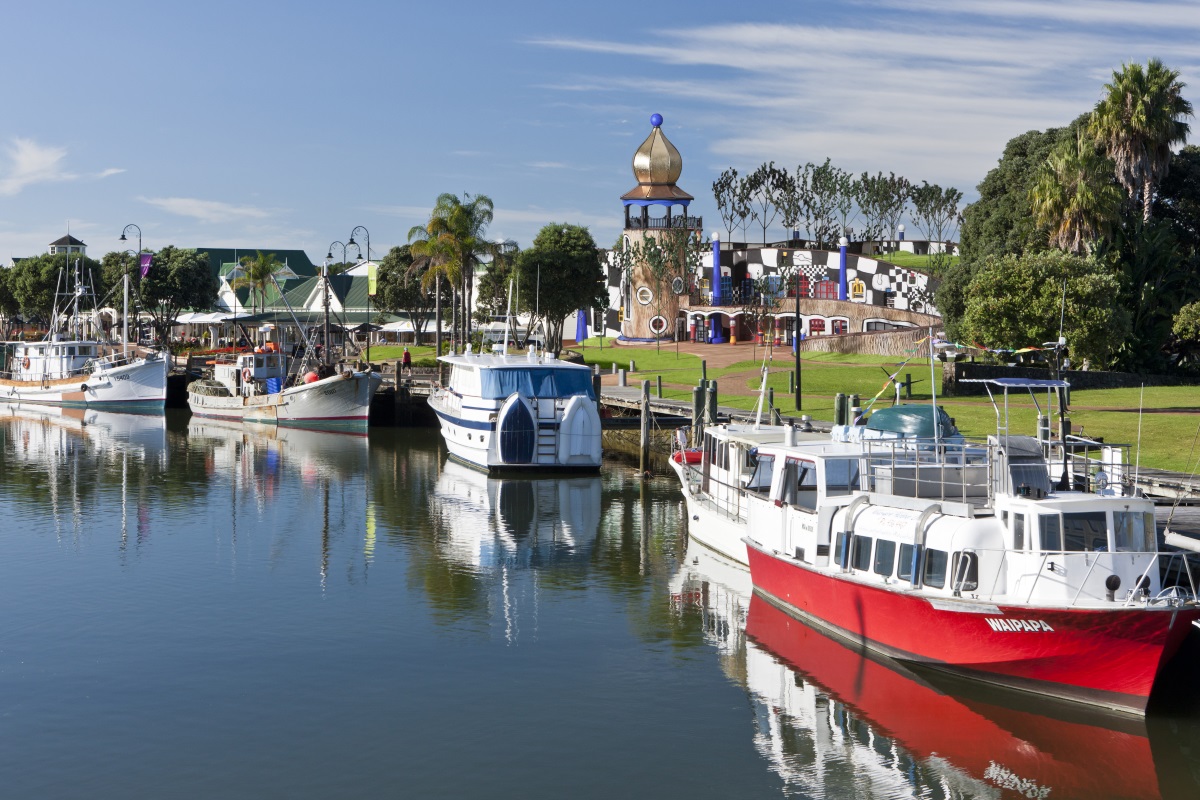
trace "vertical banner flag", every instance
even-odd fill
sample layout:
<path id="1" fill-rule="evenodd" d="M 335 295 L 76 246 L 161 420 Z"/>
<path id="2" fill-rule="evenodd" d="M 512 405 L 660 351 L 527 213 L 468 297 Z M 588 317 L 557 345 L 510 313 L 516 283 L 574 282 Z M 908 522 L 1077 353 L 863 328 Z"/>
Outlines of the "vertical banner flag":
<path id="1" fill-rule="evenodd" d="M 367 268 L 368 280 L 368 295 L 372 297 L 376 296 L 377 290 L 377 265 L 374 263 L 369 263 Z"/>
<path id="2" fill-rule="evenodd" d="M 149 253 L 141 253 L 139 257 L 140 260 L 141 276 L 143 278 L 147 277 L 152 262 L 153 254 Z"/>

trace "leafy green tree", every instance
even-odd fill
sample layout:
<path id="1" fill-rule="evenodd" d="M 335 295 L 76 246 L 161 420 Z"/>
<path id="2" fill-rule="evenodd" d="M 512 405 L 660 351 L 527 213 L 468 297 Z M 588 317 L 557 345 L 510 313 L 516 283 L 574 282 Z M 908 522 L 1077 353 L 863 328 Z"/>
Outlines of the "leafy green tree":
<path id="1" fill-rule="evenodd" d="M 959 219 L 958 205 L 963 196 L 962 192 L 952 187 L 943 188 L 937 185 L 922 181 L 922 187 L 913 186 L 909 193 L 913 207 L 912 220 L 931 243 L 929 254 L 929 261 L 934 275 L 941 275 L 950 258 L 945 246 L 935 253 L 932 243 L 937 242 L 945 244 L 949 242 L 956 227 Z"/>
<path id="2" fill-rule="evenodd" d="M 1059 339 L 1060 314 L 1073 360 L 1088 359 L 1097 366 L 1112 365 L 1128 337 L 1131 322 L 1129 312 L 1110 300 L 1120 292 L 1120 282 L 1108 267 L 1094 258 L 1087 258 L 1056 251 L 1024 255 L 989 256 L 980 261 L 970 287 L 958 339 L 995 349 L 1036 346 Z M 1063 314 L 1064 277 L 1066 281 L 1066 306 Z"/>
<path id="3" fill-rule="evenodd" d="M 822 165 L 816 166 L 810 162 L 797 169 L 795 184 L 800 200 L 801 212 L 809 238 L 814 241 L 818 247 L 829 247 L 838 239 L 835 211 L 839 189 L 837 176 L 841 171 L 832 164 L 828 157 Z"/>
<path id="4" fill-rule="evenodd" d="M 1179 81 L 1179 71 L 1167 69 L 1159 59 L 1151 59 L 1145 68 L 1136 63 L 1124 64 L 1104 88 L 1104 96 L 1093 111 L 1090 121 L 1090 132 L 1105 148 L 1115 163 L 1117 179 L 1131 197 L 1140 199 L 1144 223 L 1150 220 L 1154 190 L 1169 171 L 1172 145 L 1184 142 L 1191 128 L 1183 119 L 1193 115 L 1192 104 L 1181 95 L 1185 84 Z"/>
<path id="5" fill-rule="evenodd" d="M 436 302 L 432 288 L 425 285 L 424 278 L 429 265 L 419 265 L 414 259 L 409 244 L 391 248 L 380 262 L 378 268 L 376 301 L 381 310 L 406 315 L 412 323 L 417 341 L 423 336 L 429 321 L 429 312 L 434 309 Z M 449 289 L 442 283 L 443 301 L 448 300 Z"/>
<path id="6" fill-rule="evenodd" d="M 7 317 L 19 315 L 20 309 L 12 290 L 11 281 L 12 270 L 3 268 L 0 268 L 0 313 Z"/>
<path id="7" fill-rule="evenodd" d="M 1120 350 L 1116 364 L 1122 369 L 1133 372 L 1165 372 L 1169 364 L 1165 350 L 1171 331 L 1172 321 L 1179 308 L 1197 297 L 1198 291 L 1193 278 L 1181 268 L 1182 261 L 1177 242 L 1169 225 L 1160 221 L 1153 221 L 1147 225 L 1138 217 L 1115 231 L 1113 241 L 1102 243 L 1096 254 L 1108 260 L 1120 274 L 1121 282 L 1120 293 L 1114 296 L 1116 304 L 1129 311 L 1131 318 L 1130 330 Z"/>
<path id="8" fill-rule="evenodd" d="M 764 245 L 767 240 L 767 230 L 777 217 L 780 211 L 778 201 L 781 196 L 786 196 L 788 192 L 788 177 L 786 172 L 775 167 L 774 161 L 761 165 L 747 178 L 742 188 L 749 202 L 751 216 L 762 228 Z"/>
<path id="9" fill-rule="evenodd" d="M 9 270 L 8 285 L 16 305 L 25 317 L 49 321 L 55 307 L 57 295 L 74 293 L 71 278 L 76 260 L 80 263 L 81 277 L 94 292 L 104 287 L 100 282 L 100 262 L 74 253 L 70 254 L 60 253 L 56 254 L 45 254 L 20 260 Z M 60 299 L 59 305 L 65 305 Z"/>
<path id="10" fill-rule="evenodd" d="M 1049 242 L 1064 251 L 1082 255 L 1090 253 L 1097 239 L 1110 233 L 1117 221 L 1122 197 L 1113 177 L 1113 164 L 1098 151 L 1093 143 L 1081 130 L 1075 141 L 1061 142 L 1038 171 L 1030 199 L 1037 224 L 1049 229 Z"/>
<path id="11" fill-rule="evenodd" d="M 1189 258 L 1193 259 L 1200 246 L 1200 147 L 1189 145 L 1173 155 L 1169 172 L 1160 185 L 1155 198 L 1154 216 L 1169 223 L 1181 247 L 1185 248 Z"/>
<path id="12" fill-rule="evenodd" d="M 1082 115 L 1066 127 L 1027 132 L 1008 141 L 996 167 L 989 171 L 977 188 L 979 199 L 964 210 L 960 241 L 961 264 L 974 262 L 987 256 L 1018 255 L 1041 252 L 1049 248 L 1047 232 L 1037 224 L 1030 210 L 1029 198 L 1037 179 L 1037 172 L 1060 142 L 1074 142 L 1080 130 L 1086 126 L 1087 115 Z M 939 310 L 947 310 L 939 304 Z"/>
<path id="13" fill-rule="evenodd" d="M 157 252 L 147 275 L 140 280 L 139 295 L 143 311 L 150 314 L 159 340 L 165 345 L 172 324 L 181 311 L 188 309 L 205 310 L 213 307 L 218 299 L 219 282 L 209 268 L 207 253 L 167 246 Z"/>
<path id="14" fill-rule="evenodd" d="M 480 278 L 476 296 L 476 320 L 481 323 L 506 313 L 509 293 L 509 284 L 514 275 L 515 264 L 520 249 L 515 241 L 508 240 L 496 243 L 491 262 L 487 270 Z"/>
<path id="15" fill-rule="evenodd" d="M 1200 301 L 1185 304 L 1177 313 L 1173 321 L 1171 349 L 1176 367 L 1184 371 L 1195 372 L 1200 368 Z"/>
<path id="16" fill-rule="evenodd" d="M 523 306 L 544 322 L 547 351 L 556 352 L 561 348 L 563 327 L 567 317 L 578 309 L 600 307 L 607 301 L 607 294 L 602 283 L 604 277 L 598 248 L 586 227 L 552 222 L 540 230 L 531 247 L 522 251 L 517 257 L 516 266 L 519 291 Z"/>
<path id="17" fill-rule="evenodd" d="M 231 282 L 231 288 L 235 289 L 246 287 L 250 289 L 252 308 L 252 313 L 259 307 L 265 309 L 267 301 L 267 290 L 273 283 L 272 277 L 285 267 L 273 252 L 266 254 L 257 250 L 255 256 L 243 256 L 240 260 L 242 275 Z M 254 301 L 256 297 L 261 301 L 261 306 Z"/>
<path id="18" fill-rule="evenodd" d="M 727 241 L 732 241 L 732 233 L 739 228 L 743 228 L 750 215 L 749 199 L 744 190 L 744 183 L 739 181 L 738 172 L 735 168 L 728 168 L 712 184 L 714 198 L 728 235 Z"/>

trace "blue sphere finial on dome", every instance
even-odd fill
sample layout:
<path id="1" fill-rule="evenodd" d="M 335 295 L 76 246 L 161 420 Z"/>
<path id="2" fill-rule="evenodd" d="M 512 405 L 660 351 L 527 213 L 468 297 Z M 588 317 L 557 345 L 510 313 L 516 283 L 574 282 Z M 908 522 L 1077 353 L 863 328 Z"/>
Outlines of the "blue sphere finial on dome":
<path id="1" fill-rule="evenodd" d="M 663 118 L 659 113 L 655 113 L 651 116 L 650 120 L 653 127 L 657 128 L 661 126 L 663 122 Z"/>

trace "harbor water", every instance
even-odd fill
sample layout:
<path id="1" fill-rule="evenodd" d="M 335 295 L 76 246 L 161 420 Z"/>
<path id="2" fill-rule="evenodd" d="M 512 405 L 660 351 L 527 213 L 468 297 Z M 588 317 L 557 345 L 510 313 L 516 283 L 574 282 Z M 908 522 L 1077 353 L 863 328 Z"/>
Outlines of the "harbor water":
<path id="1" fill-rule="evenodd" d="M 680 490 L 670 474 L 643 481 L 633 466 L 607 461 L 599 476 L 494 479 L 449 462 L 435 429 L 379 428 L 368 437 L 213 422 L 174 412 L 147 416 L 0 405 L 0 773 L 4 798 L 629 797 L 747 798 L 1065 798 L 1200 797 L 1200 644 L 1190 641 L 1146 720 L 1090 713 L 915 672 L 827 637 L 752 596 L 748 572 L 690 544 Z"/>

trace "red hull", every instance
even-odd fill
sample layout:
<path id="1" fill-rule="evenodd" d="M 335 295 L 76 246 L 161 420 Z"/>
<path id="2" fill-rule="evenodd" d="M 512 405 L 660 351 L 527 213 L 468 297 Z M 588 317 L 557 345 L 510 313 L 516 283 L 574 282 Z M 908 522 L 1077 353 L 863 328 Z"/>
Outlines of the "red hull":
<path id="1" fill-rule="evenodd" d="M 811 620 L 889 656 L 965 673 L 982 680 L 1142 715 L 1161 667 L 1176 651 L 1190 630 L 1190 623 L 1200 617 L 1199 609 L 1137 608 L 1103 610 L 1042 607 L 998 606 L 947 599 L 937 609 L 928 598 L 904 591 L 866 585 L 840 575 L 827 574 L 765 552 L 752 545 L 747 548 L 754 587 L 790 612 Z"/>
<path id="2" fill-rule="evenodd" d="M 902 669 L 898 663 L 871 660 L 797 621 L 759 597 L 753 597 L 748 614 L 747 635 L 871 723 L 878 732 L 895 740 L 919 760 L 942 759 L 978 781 L 1004 789 L 1018 789 L 1003 796 L 1087 798 L 1153 798 L 1161 796 L 1150 743 L 1143 729 L 1126 731 L 1074 719 L 1057 718 L 982 702 L 970 702 L 945 693 Z M 1128 727 L 1141 724 L 1126 720 Z"/>

